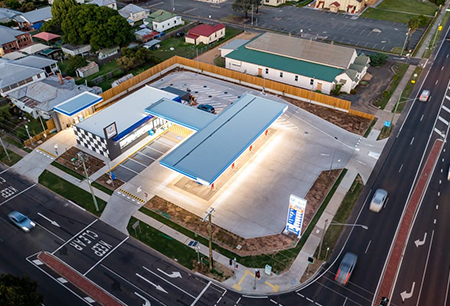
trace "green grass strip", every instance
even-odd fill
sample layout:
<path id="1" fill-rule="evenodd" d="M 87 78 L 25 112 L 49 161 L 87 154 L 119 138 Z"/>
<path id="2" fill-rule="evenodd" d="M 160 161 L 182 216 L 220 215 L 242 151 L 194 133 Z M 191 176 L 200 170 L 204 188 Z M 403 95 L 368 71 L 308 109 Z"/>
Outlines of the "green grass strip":
<path id="1" fill-rule="evenodd" d="M 107 203 L 101 199 L 97 198 L 96 197 L 99 208 L 98 213 L 95 208 L 91 194 L 83 189 L 76 186 L 56 175 L 44 169 L 44 172 L 40 175 L 39 179 L 39 183 L 44 186 L 65 198 L 71 201 L 84 208 L 95 215 L 100 216 L 106 206 Z"/>
<path id="2" fill-rule="evenodd" d="M 352 186 L 344 198 L 332 221 L 333 222 L 345 224 L 347 221 L 362 190 L 364 186 L 360 178 L 359 180 L 358 176 L 353 183 Z M 344 228 L 344 226 L 340 225 L 329 226 L 324 236 L 322 250 L 319 258 L 325 258 L 326 254 L 330 255 L 332 251 Z M 331 252 L 327 252 L 327 248 L 331 248 Z M 361 228 L 356 230 L 365 230 Z M 317 249 L 316 256 L 317 256 L 318 251 Z"/>
<path id="3" fill-rule="evenodd" d="M 8 153 L 10 159 L 9 160 L 3 148 L 0 148 L 0 161 L 5 164 L 9 166 L 11 166 L 18 162 L 18 161 L 22 159 L 23 158 L 19 155 L 7 149 L 6 150 Z"/>
<path id="4" fill-rule="evenodd" d="M 242 257 L 227 249 L 221 247 L 213 242 L 213 249 L 219 253 L 229 258 L 236 258 L 238 262 L 247 267 L 263 267 L 267 264 L 271 265 L 274 271 L 282 271 L 286 270 L 297 256 L 302 248 L 323 212 L 326 208 L 328 204 L 346 173 L 348 169 L 344 169 L 328 193 L 325 199 L 308 226 L 296 247 L 292 249 L 280 251 L 273 254 L 266 254 Z M 181 226 L 163 216 L 144 207 L 139 210 L 145 214 L 155 219 L 194 240 L 198 240 L 202 244 L 208 246 L 209 240 Z M 136 221 L 130 221 L 128 228 L 129 233 L 154 249 L 154 243 L 147 233 L 139 234 L 136 236 L 131 226 Z M 183 257 L 176 253 L 172 253 L 168 252 L 169 255 L 159 249 L 164 249 L 164 245 L 158 245 L 156 249 L 170 258 L 176 257 L 179 263 L 183 264 L 178 257 Z M 168 245 L 174 241 L 161 240 Z M 158 231 L 146 225 L 145 227 L 151 228 L 151 232 Z M 131 220 L 137 220 L 133 218 Z M 159 232 L 161 236 L 163 234 Z M 189 268 L 190 266 L 185 266 Z"/>
<path id="5" fill-rule="evenodd" d="M 107 194 L 112 195 L 114 191 L 104 186 L 103 185 L 96 182 L 92 182 L 91 185 L 97 189 Z"/>
<path id="6" fill-rule="evenodd" d="M 56 161 L 54 161 L 50 164 L 57 168 L 66 173 L 72 176 L 73 176 L 81 181 L 81 180 L 85 179 L 85 176 L 84 176 L 69 168 L 63 165 Z"/>

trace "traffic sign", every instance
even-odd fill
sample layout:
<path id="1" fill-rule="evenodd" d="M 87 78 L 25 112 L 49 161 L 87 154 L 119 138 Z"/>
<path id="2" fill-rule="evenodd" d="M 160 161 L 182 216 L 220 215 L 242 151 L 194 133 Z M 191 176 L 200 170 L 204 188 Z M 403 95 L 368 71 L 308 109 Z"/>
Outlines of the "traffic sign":
<path id="1" fill-rule="evenodd" d="M 390 127 L 391 125 L 391 121 L 387 121 L 387 119 L 384 124 L 385 127 Z"/>

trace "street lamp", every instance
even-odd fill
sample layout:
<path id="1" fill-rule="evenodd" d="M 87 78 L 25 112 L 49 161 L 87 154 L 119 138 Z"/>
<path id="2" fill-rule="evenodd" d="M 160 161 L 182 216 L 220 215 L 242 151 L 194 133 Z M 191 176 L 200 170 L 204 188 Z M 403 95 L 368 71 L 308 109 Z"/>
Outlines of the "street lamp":
<path id="1" fill-rule="evenodd" d="M 403 51 L 405 48 L 407 40 L 409 36 L 410 30 L 410 28 L 408 28 L 408 30 L 406 34 L 405 40 L 401 51 L 400 56 L 402 56 L 403 52 Z"/>
<path id="2" fill-rule="evenodd" d="M 343 226 L 360 227 L 366 230 L 368 230 L 368 226 L 360 224 L 355 224 L 357 223 L 351 224 L 346 224 L 332 221 L 329 225 L 329 226 L 338 225 Z M 326 229 L 327 229 L 328 219 L 325 220 L 325 225 L 322 231 L 319 248 L 318 258 L 319 260 L 321 252 L 323 240 Z M 330 248 L 327 248 L 327 254 L 329 249 Z M 326 260 L 326 257 L 325 258 Z"/>
<path id="3" fill-rule="evenodd" d="M 330 167 L 329 174 L 331 173 L 332 168 L 334 161 L 335 154 L 337 145 L 337 144 L 336 142 L 333 152 L 332 159 Z M 338 138 L 336 137 L 333 138 L 337 141 L 338 141 Z"/>
<path id="4" fill-rule="evenodd" d="M 89 185 L 93 200 L 97 213 L 99 210 L 98 204 L 95 196 L 94 191 L 91 184 L 88 174 L 85 164 L 84 157 L 83 159 L 83 154 L 82 152 L 78 152 L 78 157 L 82 162 L 83 167 L 85 172 L 85 174 L 88 184 Z"/>
<path id="5" fill-rule="evenodd" d="M 416 100 L 415 99 L 411 99 L 409 98 L 403 101 L 401 101 L 403 91 L 402 91 L 399 97 L 399 98 L 396 103 L 393 111 L 391 122 L 391 127 L 392 129 L 395 114 L 396 114 L 398 106 L 401 103 L 406 103 L 412 100 Z"/>

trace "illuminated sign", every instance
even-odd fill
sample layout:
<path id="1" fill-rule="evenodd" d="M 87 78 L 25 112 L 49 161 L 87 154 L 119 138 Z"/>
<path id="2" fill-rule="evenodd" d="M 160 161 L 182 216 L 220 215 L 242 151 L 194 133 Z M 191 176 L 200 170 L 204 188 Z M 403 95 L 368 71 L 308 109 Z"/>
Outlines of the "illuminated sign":
<path id="1" fill-rule="evenodd" d="M 104 129 L 105 138 L 107 139 L 111 139 L 113 137 L 117 135 L 117 129 L 116 124 L 114 121 L 113 123 L 106 127 Z"/>
<path id="2" fill-rule="evenodd" d="M 286 228 L 287 231 L 294 233 L 300 237 L 301 233 L 304 216 L 305 216 L 306 200 L 295 195 L 291 194 L 289 202 L 289 208 L 287 217 Z"/>

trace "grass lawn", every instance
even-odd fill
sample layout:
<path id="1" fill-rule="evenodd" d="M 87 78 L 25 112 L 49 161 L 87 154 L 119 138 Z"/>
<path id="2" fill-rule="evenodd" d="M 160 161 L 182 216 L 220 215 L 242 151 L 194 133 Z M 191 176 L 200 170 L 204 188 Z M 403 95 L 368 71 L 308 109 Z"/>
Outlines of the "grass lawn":
<path id="1" fill-rule="evenodd" d="M 418 67 L 416 67 L 413 74 L 411 78 L 408 82 L 403 91 L 400 100 L 400 102 L 397 108 L 397 113 L 401 113 L 404 107 L 407 103 L 406 102 L 410 97 L 411 93 L 413 90 L 415 86 L 415 84 L 411 83 L 411 79 L 415 79 L 418 80 L 423 69 L 424 68 Z M 418 77 L 414 78 L 414 74 L 417 74 L 417 76 Z"/>
<path id="2" fill-rule="evenodd" d="M 358 175 L 353 183 L 351 188 L 347 193 L 342 202 L 332 221 L 334 223 L 341 223 L 346 224 L 349 216 L 364 186 L 361 179 Z M 323 239 L 322 252 L 321 250 L 320 258 L 327 259 L 325 258 L 327 246 L 330 248 L 331 252 L 328 252 L 328 256 L 331 253 L 344 227 L 340 225 L 334 225 L 328 227 Z M 355 230 L 365 231 L 361 228 L 355 228 Z M 318 249 L 316 252 L 316 258 L 320 257 L 317 257 Z"/>
<path id="3" fill-rule="evenodd" d="M 272 254 L 268 254 L 242 257 L 232 252 L 213 243 L 213 249 L 223 255 L 229 258 L 236 258 L 238 262 L 247 267 L 262 267 L 268 264 L 272 266 L 274 271 L 283 271 L 288 268 L 300 251 L 335 192 L 347 171 L 348 170 L 344 169 L 333 186 L 319 209 L 295 248 L 289 250 L 285 250 Z M 156 230 L 141 222 L 142 234 L 135 235 L 135 233 L 131 226 L 136 221 L 133 217 L 128 226 L 128 230 L 131 235 L 145 243 L 151 247 L 156 249 L 170 258 L 177 258 L 179 263 L 191 268 L 191 261 L 196 258 L 196 253 L 183 254 L 175 253 L 175 251 L 184 253 L 186 248 L 192 250 L 184 245 L 179 246 L 173 245 L 176 241 Z M 140 211 L 181 233 L 205 245 L 209 243 L 207 238 L 200 236 L 196 233 L 179 225 L 163 216 L 156 213 L 142 206 Z"/>
<path id="4" fill-rule="evenodd" d="M 69 168 L 63 165 L 56 161 L 54 161 L 50 164 L 68 174 L 73 176 L 81 181 L 82 180 L 85 178 L 84 176 Z"/>
<path id="5" fill-rule="evenodd" d="M 423 2 L 419 0 L 385 0 L 376 7 L 374 8 L 368 8 L 362 15 L 362 17 L 367 18 L 407 23 L 410 18 L 415 17 L 421 14 L 428 17 L 432 17 L 438 8 L 436 5 L 427 1 Z"/>
<path id="6" fill-rule="evenodd" d="M 12 138 L 7 136 L 8 137 L 3 138 L 4 141 L 9 143 L 29 153 L 33 151 L 32 150 L 26 147 L 24 147 L 23 143 L 20 142 Z"/>
<path id="7" fill-rule="evenodd" d="M 42 125 L 39 119 L 33 119 L 26 123 L 27 127 L 28 125 L 28 130 L 31 136 L 32 136 L 36 135 L 44 131 L 43 130 Z M 26 130 L 25 125 L 20 126 L 16 131 L 16 136 L 22 139 L 28 139 L 27 133 Z"/>
<path id="8" fill-rule="evenodd" d="M 18 162 L 22 157 L 11 151 L 7 149 L 6 149 L 8 153 L 10 160 L 8 158 L 3 148 L 0 148 L 0 161 L 9 166 L 11 166 Z"/>
<path id="9" fill-rule="evenodd" d="M 113 191 L 110 189 L 96 182 L 93 182 L 91 183 L 92 187 L 93 187 L 99 190 L 104 192 L 105 193 L 111 195 L 113 194 Z"/>
<path id="10" fill-rule="evenodd" d="M 65 198 L 73 202 L 89 211 L 95 215 L 100 216 L 105 207 L 107 203 L 101 199 L 97 198 L 97 202 L 99 207 L 99 211 L 97 213 L 93 202 L 92 195 L 88 192 L 74 185 L 54 174 L 44 169 L 44 172 L 40 175 L 39 179 L 39 183 Z"/>

